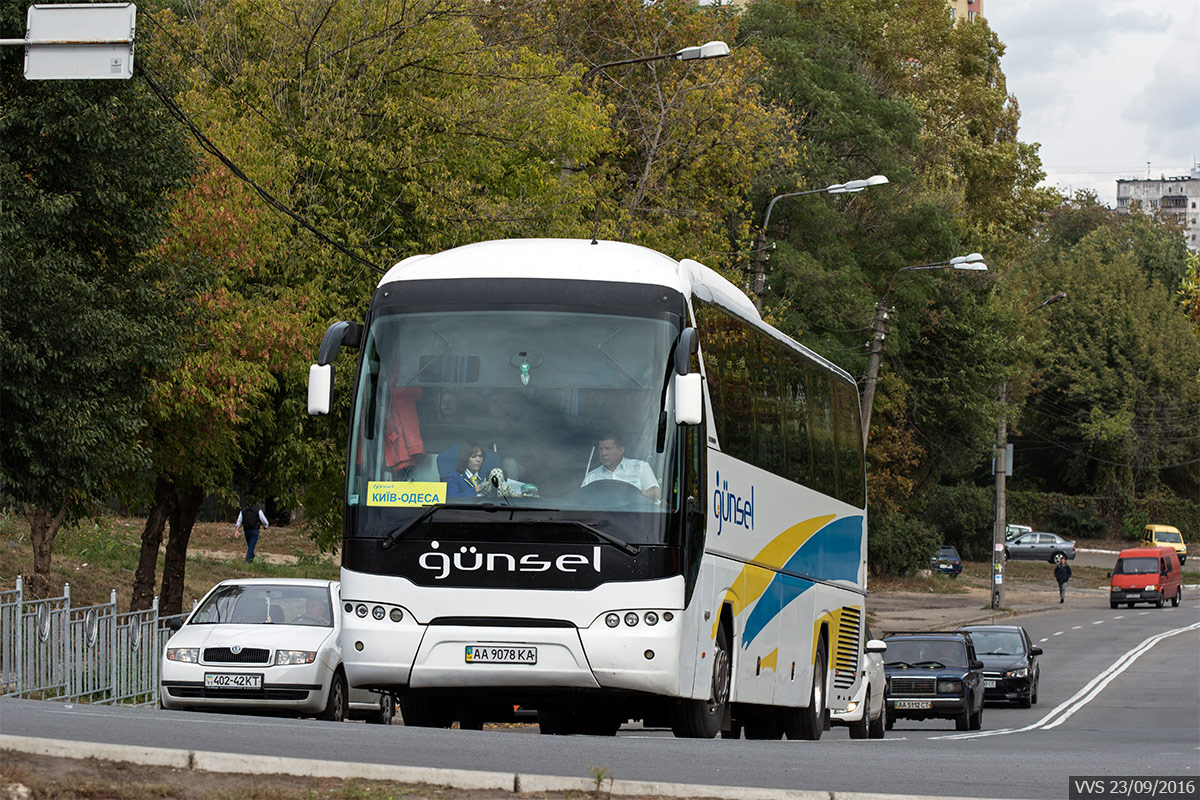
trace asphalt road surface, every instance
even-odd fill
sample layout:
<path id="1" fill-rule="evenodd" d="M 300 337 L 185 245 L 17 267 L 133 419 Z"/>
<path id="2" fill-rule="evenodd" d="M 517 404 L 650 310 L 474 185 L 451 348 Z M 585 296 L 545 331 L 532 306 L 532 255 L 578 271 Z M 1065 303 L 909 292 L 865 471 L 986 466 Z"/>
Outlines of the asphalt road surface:
<path id="1" fill-rule="evenodd" d="M 911 795 L 1026 798 L 1068 798 L 1068 776 L 1129 774 L 1141 777 L 1200 776 L 1200 604 L 1191 594 L 1180 607 L 1120 609 L 1101 608 L 1061 609 L 1017 618 L 1044 649 L 1039 703 L 1030 709 L 987 706 L 981 732 L 957 733 L 951 721 L 899 722 L 884 740 L 851 741 L 845 728 L 830 729 L 819 742 L 724 740 L 676 740 L 667 731 L 624 728 L 616 738 L 539 736 L 534 728 L 470 731 L 375 726 L 13 700 L 0 701 L 0 730 L 5 734 L 130 745 L 429 767 L 587 777 L 590 767 L 604 766 L 616 779 L 733 786 Z"/>

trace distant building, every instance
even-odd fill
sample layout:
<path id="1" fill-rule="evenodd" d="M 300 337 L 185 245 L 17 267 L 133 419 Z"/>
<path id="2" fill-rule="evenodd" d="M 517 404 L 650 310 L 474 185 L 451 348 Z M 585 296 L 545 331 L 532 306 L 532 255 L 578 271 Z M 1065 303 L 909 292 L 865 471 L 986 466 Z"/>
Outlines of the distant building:
<path id="1" fill-rule="evenodd" d="M 1175 218 L 1183 229 L 1188 249 L 1200 252 L 1200 166 L 1193 166 L 1189 175 L 1174 177 L 1161 176 L 1157 179 L 1117 179 L 1117 211 L 1123 214 L 1138 208 L 1158 210 L 1163 216 Z"/>
<path id="2" fill-rule="evenodd" d="M 948 0 L 948 3 L 951 20 L 956 24 L 964 21 L 973 22 L 978 18 L 983 17 L 983 0 Z"/>

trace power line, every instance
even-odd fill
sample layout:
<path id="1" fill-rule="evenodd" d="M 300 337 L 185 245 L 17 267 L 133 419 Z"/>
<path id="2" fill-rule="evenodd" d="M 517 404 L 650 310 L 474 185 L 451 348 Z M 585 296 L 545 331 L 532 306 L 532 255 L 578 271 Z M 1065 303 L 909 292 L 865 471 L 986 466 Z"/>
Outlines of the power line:
<path id="1" fill-rule="evenodd" d="M 190 119 L 168 94 L 153 78 L 143 61 L 139 63 L 137 72 L 146 80 L 148 85 L 173 116 L 186 126 L 204 150 L 215 157 L 237 177 L 256 191 L 270 206 L 291 219 L 326 243 L 355 261 L 372 269 L 380 274 L 385 274 L 386 270 L 350 251 L 347 247 L 331 238 L 310 223 L 289 207 L 278 200 L 249 176 L 217 147 Z"/>

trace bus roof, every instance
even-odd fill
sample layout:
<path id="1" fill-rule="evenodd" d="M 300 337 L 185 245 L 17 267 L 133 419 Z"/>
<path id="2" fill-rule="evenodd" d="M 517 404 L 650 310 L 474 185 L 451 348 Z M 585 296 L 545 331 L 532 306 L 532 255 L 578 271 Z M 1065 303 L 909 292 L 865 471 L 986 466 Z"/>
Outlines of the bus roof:
<path id="1" fill-rule="evenodd" d="M 619 283 L 652 284 L 669 287 L 688 297 L 694 295 L 702 300 L 722 307 L 768 334 L 834 371 L 853 384 L 853 379 L 839 367 L 764 322 L 751 300 L 736 286 L 711 268 L 691 259 L 679 261 L 652 249 L 628 243 L 601 240 L 548 238 L 492 240 L 465 245 L 430 255 L 411 256 L 395 264 L 382 278 L 379 285 L 411 280 L 439 280 L 493 278 L 526 278 L 609 281 Z"/>

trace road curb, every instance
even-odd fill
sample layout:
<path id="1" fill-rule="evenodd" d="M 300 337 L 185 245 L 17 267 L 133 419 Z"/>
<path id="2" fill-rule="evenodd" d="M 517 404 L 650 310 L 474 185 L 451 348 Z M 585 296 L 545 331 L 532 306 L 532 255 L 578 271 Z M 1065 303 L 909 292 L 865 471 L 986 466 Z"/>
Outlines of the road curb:
<path id="1" fill-rule="evenodd" d="M 450 787 L 458 789 L 496 789 L 519 795 L 554 792 L 579 792 L 591 795 L 597 791 L 595 779 L 512 773 L 417 767 L 182 750 L 74 741 L 0 734 L 0 752 L 11 751 L 79 760 L 89 758 L 145 765 L 228 773 L 376 780 Z M 988 800 L 984 798 L 941 797 L 831 791 L 794 790 L 698 785 L 645 781 L 614 780 L 601 783 L 600 790 L 611 796 L 648 797 L 671 797 L 720 800 Z"/>

